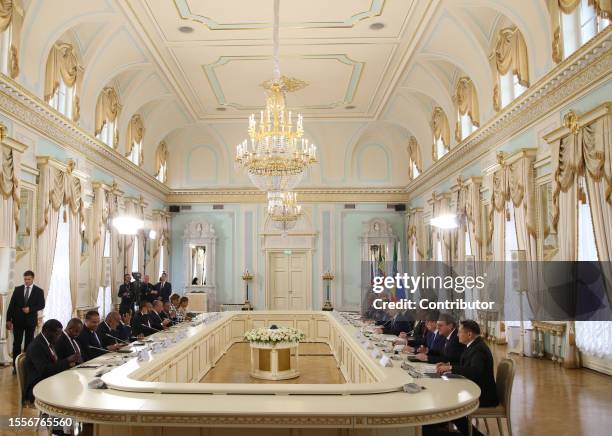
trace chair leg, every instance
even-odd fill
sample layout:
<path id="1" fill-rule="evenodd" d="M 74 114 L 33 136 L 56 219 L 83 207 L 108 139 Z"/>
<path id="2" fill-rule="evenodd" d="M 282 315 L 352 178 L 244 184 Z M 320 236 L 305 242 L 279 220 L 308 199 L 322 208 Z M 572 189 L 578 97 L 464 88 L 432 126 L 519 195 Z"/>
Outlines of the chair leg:
<path id="1" fill-rule="evenodd" d="M 511 421 L 509 413 L 506 417 L 507 426 L 508 432 L 508 436 L 512 436 L 513 435 L 511 425 Z"/>
<path id="2" fill-rule="evenodd" d="M 486 430 L 486 434 L 488 435 L 490 434 L 490 430 L 488 424 L 487 418 L 483 418 L 485 425 Z"/>
<path id="3" fill-rule="evenodd" d="M 504 434 L 502 428 L 501 418 L 499 417 L 497 417 L 497 423 L 500 436 L 503 436 Z"/>

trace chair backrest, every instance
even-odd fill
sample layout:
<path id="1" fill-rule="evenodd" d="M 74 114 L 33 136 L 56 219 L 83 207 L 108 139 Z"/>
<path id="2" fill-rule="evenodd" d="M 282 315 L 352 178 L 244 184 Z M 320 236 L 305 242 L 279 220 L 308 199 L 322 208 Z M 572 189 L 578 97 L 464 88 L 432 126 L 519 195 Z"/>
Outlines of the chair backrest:
<path id="1" fill-rule="evenodd" d="M 19 392 L 20 404 L 23 403 L 23 389 L 25 385 L 25 364 L 26 354 L 22 353 L 17 356 L 15 364 L 16 368 L 16 373 L 18 382 Z"/>
<path id="2" fill-rule="evenodd" d="M 496 386 L 498 399 L 501 405 L 507 410 L 509 410 L 514 377 L 515 373 L 515 362 L 511 359 L 502 359 L 498 365 L 496 379 Z"/>

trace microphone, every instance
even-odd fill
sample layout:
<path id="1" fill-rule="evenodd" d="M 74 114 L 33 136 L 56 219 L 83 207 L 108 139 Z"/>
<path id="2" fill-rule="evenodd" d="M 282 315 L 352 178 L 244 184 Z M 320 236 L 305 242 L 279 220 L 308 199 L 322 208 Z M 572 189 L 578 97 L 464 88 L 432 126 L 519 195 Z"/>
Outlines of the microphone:
<path id="1" fill-rule="evenodd" d="M 93 346 L 90 345 L 87 347 L 91 348 L 106 352 L 111 352 L 111 351 L 106 349 Z"/>
<path id="2" fill-rule="evenodd" d="M 130 344 L 130 342 L 123 340 L 112 335 L 108 333 L 106 333 L 106 336 L 114 339 L 126 344 Z"/>

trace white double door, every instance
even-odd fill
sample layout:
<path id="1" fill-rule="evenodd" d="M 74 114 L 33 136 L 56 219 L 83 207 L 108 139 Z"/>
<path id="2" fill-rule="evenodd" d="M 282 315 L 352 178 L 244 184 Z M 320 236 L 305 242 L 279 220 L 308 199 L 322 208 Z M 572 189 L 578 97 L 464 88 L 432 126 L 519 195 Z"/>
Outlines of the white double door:
<path id="1" fill-rule="evenodd" d="M 311 263 L 306 251 L 301 251 L 297 252 L 293 251 L 289 253 L 285 252 L 275 252 L 269 253 L 269 293 L 268 308 L 272 310 L 306 310 L 310 309 L 310 301 L 309 297 L 310 287 L 310 271 Z"/>

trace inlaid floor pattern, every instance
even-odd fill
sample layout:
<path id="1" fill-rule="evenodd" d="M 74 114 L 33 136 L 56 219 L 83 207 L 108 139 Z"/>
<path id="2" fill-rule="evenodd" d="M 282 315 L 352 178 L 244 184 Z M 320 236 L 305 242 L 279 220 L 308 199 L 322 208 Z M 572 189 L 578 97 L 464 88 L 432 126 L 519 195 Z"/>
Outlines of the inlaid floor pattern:
<path id="1" fill-rule="evenodd" d="M 337 367 L 336 362 L 328 345 L 323 343 L 300 343 L 299 348 L 299 366 L 300 376 L 293 379 L 277 381 L 260 380 L 250 376 L 250 347 L 248 343 L 236 343 L 230 348 L 213 369 L 208 372 L 200 382 L 205 383 L 235 383 L 276 384 L 280 383 L 295 384 L 340 384 L 345 383 L 343 375 Z"/>

